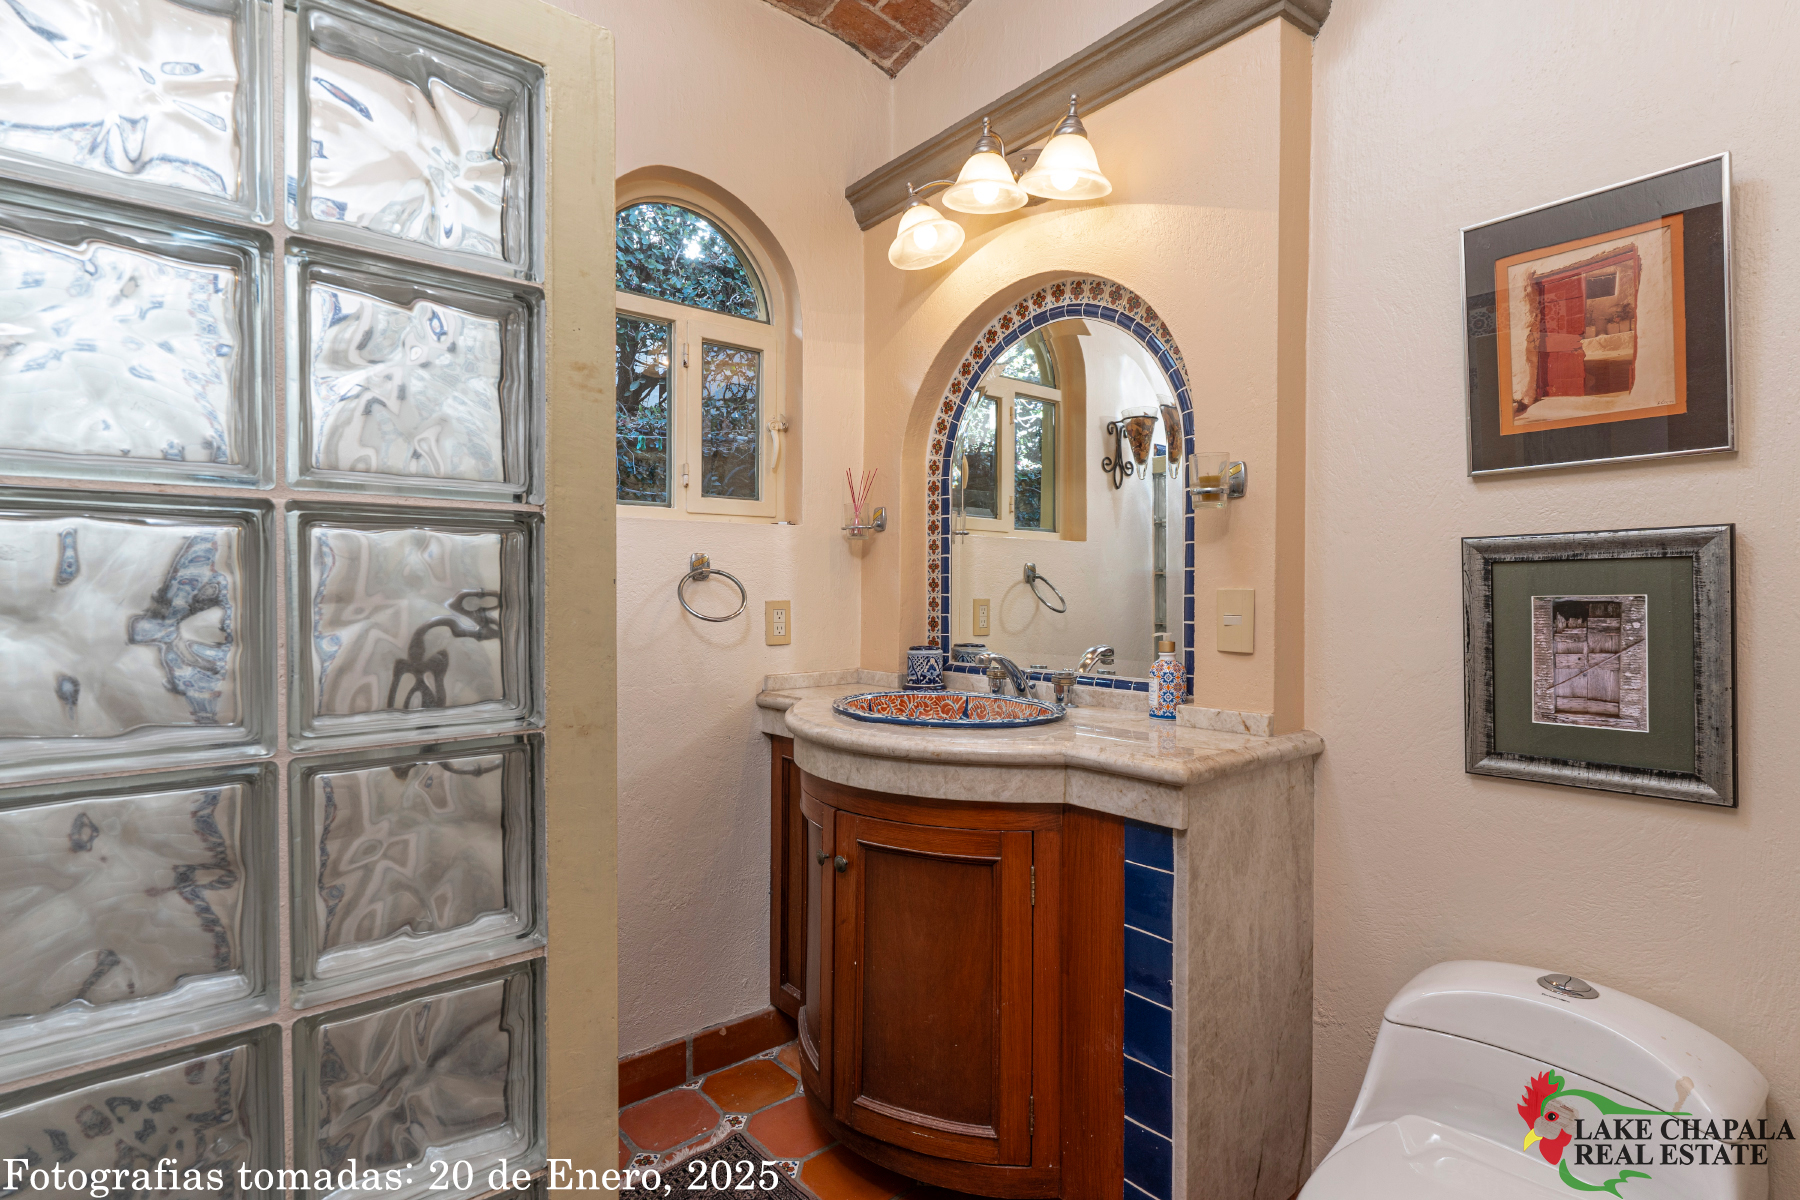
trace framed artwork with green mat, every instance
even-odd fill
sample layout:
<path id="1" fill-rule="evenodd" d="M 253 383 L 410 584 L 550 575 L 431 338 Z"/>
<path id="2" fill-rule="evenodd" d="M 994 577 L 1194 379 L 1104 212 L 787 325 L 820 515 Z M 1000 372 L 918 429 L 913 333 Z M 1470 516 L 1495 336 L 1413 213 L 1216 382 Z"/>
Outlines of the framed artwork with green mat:
<path id="1" fill-rule="evenodd" d="M 1733 587 L 1734 526 L 1728 525 L 1470 538 L 1462 541 L 1465 621 L 1465 765 L 1467 772 L 1732 807 L 1737 804 Z"/>

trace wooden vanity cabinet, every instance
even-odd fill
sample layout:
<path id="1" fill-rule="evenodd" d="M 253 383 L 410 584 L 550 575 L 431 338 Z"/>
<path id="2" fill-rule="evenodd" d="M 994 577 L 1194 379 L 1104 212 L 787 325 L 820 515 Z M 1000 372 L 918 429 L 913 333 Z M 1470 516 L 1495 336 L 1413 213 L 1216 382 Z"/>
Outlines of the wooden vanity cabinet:
<path id="1" fill-rule="evenodd" d="M 946 1188 L 995 1197 L 1116 1197 L 1122 1176 L 1123 836 L 1117 819 L 1062 806 L 961 803 L 887 795 L 818 780 L 791 767 L 771 770 L 781 824 L 772 836 L 771 1002 L 798 981 L 802 1081 L 820 1119 L 857 1152 L 897 1172 Z"/>

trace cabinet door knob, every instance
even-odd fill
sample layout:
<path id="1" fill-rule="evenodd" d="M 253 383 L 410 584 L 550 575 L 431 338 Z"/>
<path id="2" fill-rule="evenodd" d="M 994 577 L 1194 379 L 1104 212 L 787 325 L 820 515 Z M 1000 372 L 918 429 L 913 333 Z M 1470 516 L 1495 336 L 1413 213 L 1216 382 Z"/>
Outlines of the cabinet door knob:
<path id="1" fill-rule="evenodd" d="M 831 857 L 829 852 L 822 852 L 817 853 L 816 858 L 818 863 L 822 865 Z"/>
<path id="2" fill-rule="evenodd" d="M 842 873 L 847 871 L 849 864 L 847 859 L 840 855 L 835 857 L 835 868 L 837 872 Z"/>

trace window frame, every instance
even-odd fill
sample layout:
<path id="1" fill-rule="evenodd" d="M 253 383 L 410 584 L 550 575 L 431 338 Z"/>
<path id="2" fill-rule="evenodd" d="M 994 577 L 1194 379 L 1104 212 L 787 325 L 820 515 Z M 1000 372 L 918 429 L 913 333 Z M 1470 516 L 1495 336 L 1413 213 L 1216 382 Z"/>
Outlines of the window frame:
<path id="1" fill-rule="evenodd" d="M 702 518 L 764 522 L 785 520 L 790 430 L 772 431 L 771 422 L 790 426 L 787 368 L 788 330 L 786 297 L 756 244 L 741 226 L 681 188 L 659 187 L 640 191 L 621 188 L 614 215 L 644 203 L 667 203 L 693 212 L 714 225 L 731 242 L 760 293 L 762 317 L 752 319 L 681 304 L 617 288 L 615 279 L 616 315 L 654 321 L 672 326 L 670 359 L 669 500 L 663 504 L 621 500 L 615 492 L 615 506 L 631 515 L 660 519 Z M 709 342 L 757 350 L 762 356 L 758 421 L 758 500 L 703 496 L 700 485 L 703 344 Z"/>
<path id="2" fill-rule="evenodd" d="M 962 529 L 971 532 L 1045 540 L 1067 540 L 1065 507 L 1068 460 L 1068 411 L 1063 391 L 998 374 L 997 366 L 984 378 L 976 391 L 995 405 L 996 423 L 995 447 L 998 502 L 1002 514 L 994 519 L 969 515 L 965 508 L 960 514 Z M 1052 529 L 1016 528 L 1016 474 L 1014 398 L 1020 396 L 1043 401 L 1055 408 L 1054 454 L 1055 458 L 1052 476 Z"/>

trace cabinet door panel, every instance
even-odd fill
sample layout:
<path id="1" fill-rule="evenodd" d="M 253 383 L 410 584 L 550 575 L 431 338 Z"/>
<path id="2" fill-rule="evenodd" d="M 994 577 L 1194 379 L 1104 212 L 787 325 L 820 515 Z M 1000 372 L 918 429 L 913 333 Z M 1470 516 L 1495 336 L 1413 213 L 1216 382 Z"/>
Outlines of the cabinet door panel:
<path id="1" fill-rule="evenodd" d="M 804 1000 L 806 920 L 807 862 L 806 829 L 800 809 L 800 773 L 794 761 L 792 739 L 771 736 L 770 1004 L 796 1020 Z"/>
<path id="2" fill-rule="evenodd" d="M 803 1000 L 797 1016 L 802 1064 L 802 1080 L 808 1093 L 829 1107 L 832 1089 L 832 1044 L 831 1032 L 833 943 L 827 916 L 832 910 L 836 874 L 832 865 L 835 810 L 803 796 L 798 805 L 804 848 L 802 867 L 804 882 Z"/>
<path id="3" fill-rule="evenodd" d="M 1030 1161 L 1032 950 L 1031 833 L 925 828 L 839 813 L 835 849 L 846 865 L 837 878 L 834 1010 L 837 1060 L 834 1112 L 845 1123 L 873 1137 L 925 1154 L 970 1162 L 1023 1163 Z"/>

